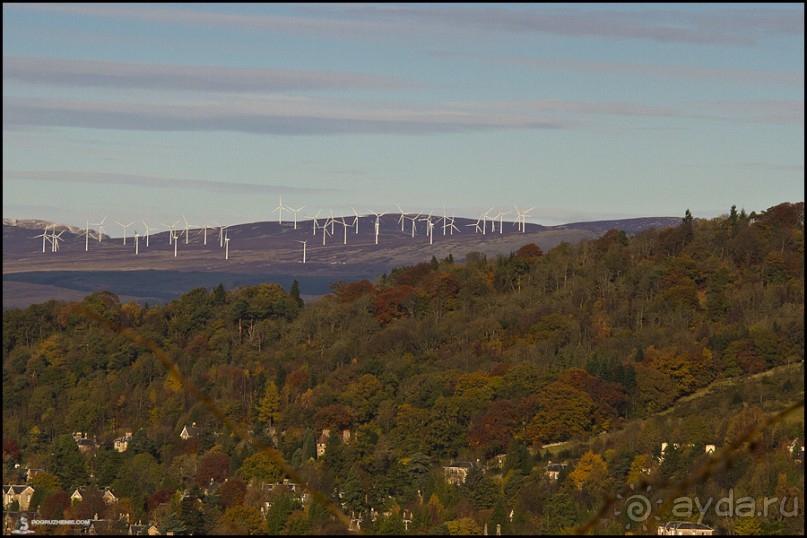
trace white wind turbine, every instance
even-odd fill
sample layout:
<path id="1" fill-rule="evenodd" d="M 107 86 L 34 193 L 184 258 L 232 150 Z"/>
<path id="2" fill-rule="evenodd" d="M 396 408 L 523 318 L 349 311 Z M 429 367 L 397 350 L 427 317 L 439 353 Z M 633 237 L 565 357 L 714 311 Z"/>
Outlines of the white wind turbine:
<path id="1" fill-rule="evenodd" d="M 88 252 L 89 236 L 89 222 L 87 219 L 86 223 L 87 225 L 85 229 L 85 252 Z"/>
<path id="2" fill-rule="evenodd" d="M 145 246 L 148 247 L 149 245 L 149 232 L 150 228 L 149 227 L 146 223 L 145 221 L 140 221 L 143 222 L 145 229 Z"/>
<path id="3" fill-rule="evenodd" d="M 172 229 L 169 237 L 173 240 L 174 248 L 174 257 L 178 257 L 177 256 L 178 241 L 179 235 L 174 233 L 173 229 Z"/>
<path id="4" fill-rule="evenodd" d="M 351 225 L 346 223 L 344 217 L 341 217 L 341 225 L 343 226 L 344 230 L 344 240 L 343 244 L 346 245 L 347 243 L 347 229 L 353 225 Z"/>
<path id="5" fill-rule="evenodd" d="M 220 248 L 224 248 L 224 239 L 226 232 L 226 231 L 229 226 L 230 225 L 225 225 L 221 224 L 214 220 L 214 222 L 219 229 Z"/>
<path id="6" fill-rule="evenodd" d="M 53 227 L 51 239 L 52 248 L 52 252 L 57 252 L 59 248 L 59 241 L 61 236 L 65 230 L 62 230 L 57 236 L 56 232 L 55 234 L 56 228 L 55 224 Z"/>
<path id="7" fill-rule="evenodd" d="M 319 228 L 321 228 L 323 233 L 322 237 L 322 241 L 323 247 L 326 243 L 326 234 L 328 235 L 332 235 L 332 233 L 328 230 L 328 226 L 330 223 L 328 220 L 324 225 Z"/>
<path id="8" fill-rule="evenodd" d="M 205 223 L 202 227 L 203 239 L 203 243 L 206 247 L 207 241 L 207 230 L 210 229 L 216 229 L 213 227 L 209 226 Z"/>
<path id="9" fill-rule="evenodd" d="M 91 223 L 92 225 L 96 225 L 99 227 L 98 230 L 98 241 L 101 242 L 103 236 L 103 232 L 104 230 L 103 225 L 107 217 L 106 214 L 101 221 L 98 223 Z"/>
<path id="10" fill-rule="evenodd" d="M 139 253 L 139 235 L 137 231 L 135 230 L 134 236 L 135 240 L 135 254 L 138 255 Z"/>
<path id="11" fill-rule="evenodd" d="M 493 218 L 494 223 L 496 218 L 500 219 L 499 220 L 499 231 L 500 235 L 503 234 L 503 216 L 508 214 L 511 212 L 507 211 L 509 212 L 500 212 L 494 217 Z M 495 228 L 491 230 L 495 232 Z"/>
<path id="12" fill-rule="evenodd" d="M 306 245 L 307 241 L 305 240 L 297 240 L 297 242 L 302 243 L 303 247 L 302 262 L 304 265 L 306 262 Z"/>
<path id="13" fill-rule="evenodd" d="M 411 232 L 411 237 L 414 238 L 416 234 L 416 221 L 422 216 L 419 212 L 416 216 L 412 217 L 405 217 L 412 221 Z"/>
<path id="14" fill-rule="evenodd" d="M 291 208 L 286 208 L 289 210 L 293 212 L 294 214 L 294 230 L 298 229 L 297 228 L 297 216 L 298 212 L 305 208 L 305 206 L 303 206 L 297 209 Z"/>
<path id="15" fill-rule="evenodd" d="M 375 240 L 375 244 L 378 244 L 378 239 L 380 228 L 380 219 L 384 214 L 385 213 L 380 213 L 380 214 L 373 211 L 368 211 L 371 213 L 377 216 L 376 217 L 376 218 L 374 226 Z"/>
<path id="16" fill-rule="evenodd" d="M 225 237 L 224 241 L 225 245 L 225 260 L 228 260 L 229 258 L 229 243 L 230 239 L 229 237 Z"/>
<path id="17" fill-rule="evenodd" d="M 433 234 L 434 224 L 431 220 L 431 212 L 425 219 L 421 219 L 421 221 L 425 221 L 427 224 L 427 234 L 429 237 L 430 245 L 433 244 Z"/>
<path id="18" fill-rule="evenodd" d="M 317 213 L 312 217 L 305 217 L 307 218 L 311 218 L 313 223 L 313 230 L 312 235 L 316 235 L 317 227 L 318 227 L 318 223 L 317 219 L 320 214 L 322 210 L 321 209 L 317 211 Z"/>
<path id="19" fill-rule="evenodd" d="M 359 232 L 359 216 L 355 209 L 352 206 L 351 209 L 353 212 L 355 216 L 353 226 L 355 226 L 356 231 L 355 232 L 357 235 Z"/>
<path id="20" fill-rule="evenodd" d="M 279 199 L 279 204 L 276 208 L 272 210 L 272 214 L 273 213 L 277 211 L 278 213 L 278 224 L 282 225 L 282 211 L 288 208 L 285 208 L 282 204 L 282 196 L 280 196 Z"/>
<path id="21" fill-rule="evenodd" d="M 42 245 L 42 252 L 46 254 L 46 240 L 50 240 L 50 238 L 47 231 L 50 226 L 51 225 L 46 225 L 46 226 L 42 234 L 33 237 L 36 238 L 41 237 L 43 238 Z"/>
<path id="22" fill-rule="evenodd" d="M 518 230 L 525 234 L 526 228 L 526 216 L 536 207 L 533 207 L 524 211 L 520 211 L 517 206 L 514 205 L 517 214 L 516 223 L 520 229 Z"/>
<path id="23" fill-rule="evenodd" d="M 176 222 L 170 225 L 164 224 L 165 223 L 160 223 L 160 225 L 165 227 L 170 230 L 169 231 L 169 245 L 173 244 L 172 243 L 178 236 L 174 234 L 174 230 L 175 226 L 179 223 L 179 219 Z"/>
<path id="24" fill-rule="evenodd" d="M 125 224 L 125 225 L 117 221 L 115 222 L 120 225 L 123 229 L 123 245 L 127 244 L 126 243 L 126 229 L 134 223 L 132 222 Z"/>
<path id="25" fill-rule="evenodd" d="M 189 243 L 189 228 L 191 227 L 195 227 L 198 225 L 191 224 L 189 223 L 183 213 L 182 218 L 185 223 L 185 229 L 184 227 L 185 236 L 185 244 L 188 245 Z"/>
<path id="26" fill-rule="evenodd" d="M 483 230 L 482 229 L 479 225 L 480 220 L 478 219 L 476 223 L 466 224 L 467 227 L 471 227 L 471 226 L 475 227 L 475 233 L 478 233 Z"/>
<path id="27" fill-rule="evenodd" d="M 453 233 L 455 229 L 458 233 L 461 233 L 459 229 L 456 227 L 455 222 L 455 218 L 453 215 L 450 219 L 449 227 L 450 233 L 453 237 Z"/>
<path id="28" fill-rule="evenodd" d="M 401 231 L 404 232 L 405 230 L 405 223 L 406 215 L 402 208 L 398 205 L 396 205 L 400 212 L 400 216 L 397 222 L 401 224 Z"/>

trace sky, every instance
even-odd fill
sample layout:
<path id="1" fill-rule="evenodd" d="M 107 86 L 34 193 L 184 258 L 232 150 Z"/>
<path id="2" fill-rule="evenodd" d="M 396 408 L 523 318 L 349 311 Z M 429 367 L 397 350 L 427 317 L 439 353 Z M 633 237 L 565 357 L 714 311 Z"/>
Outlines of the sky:
<path id="1" fill-rule="evenodd" d="M 804 201 L 804 5 L 792 4 L 3 4 L 3 218 L 47 220 L 82 227 L 108 216 L 108 222 L 139 222 L 174 222 L 183 216 L 195 226 L 293 219 L 281 205 L 299 210 L 297 218 L 370 212 L 447 214 L 475 218 L 490 207 L 514 221 L 517 209 L 533 208 L 526 221 L 549 226 L 572 222 L 653 216 L 717 217 L 733 206 L 757 213 L 780 203 Z M 109 234 L 122 236 L 122 228 L 106 225 Z"/>

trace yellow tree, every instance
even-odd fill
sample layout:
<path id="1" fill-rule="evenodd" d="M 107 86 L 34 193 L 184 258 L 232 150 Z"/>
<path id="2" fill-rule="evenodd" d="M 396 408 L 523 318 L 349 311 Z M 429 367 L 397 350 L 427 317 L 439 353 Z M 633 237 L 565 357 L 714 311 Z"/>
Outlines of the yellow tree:
<path id="1" fill-rule="evenodd" d="M 582 490 L 584 486 L 596 483 L 598 486 L 607 476 L 607 467 L 603 459 L 600 455 L 589 450 L 581 458 L 574 470 L 570 472 L 568 476 L 578 490 Z"/>
<path id="2" fill-rule="evenodd" d="M 257 418 L 260 423 L 270 428 L 280 417 L 280 396 L 276 384 L 270 380 L 266 385 L 264 395 L 259 401 L 256 406 Z"/>

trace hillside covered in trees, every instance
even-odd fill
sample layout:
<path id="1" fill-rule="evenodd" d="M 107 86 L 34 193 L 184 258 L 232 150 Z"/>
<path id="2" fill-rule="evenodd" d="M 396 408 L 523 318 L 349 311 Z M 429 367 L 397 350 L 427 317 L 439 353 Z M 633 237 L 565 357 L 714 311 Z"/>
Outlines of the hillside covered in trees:
<path id="1" fill-rule="evenodd" d="M 390 534 L 494 534 L 497 524 L 504 534 L 554 533 L 576 528 L 594 515 L 608 492 L 653 478 L 678 479 L 706 460 L 705 445 L 726 446 L 791 402 L 804 398 L 804 203 L 784 203 L 757 214 L 732 211 L 715 219 L 694 219 L 688 211 L 678 227 L 629 235 L 614 229 L 594 241 L 558 245 L 545 253 L 533 243 L 492 259 L 472 253 L 463 260 L 442 259 L 396 269 L 375 281 L 335 282 L 329 295 L 304 305 L 296 282 L 289 291 L 271 282 L 234 290 L 197 288 L 161 308 L 122 303 L 113 293 L 99 291 L 76 303 L 54 301 L 3 312 L 3 484 L 24 483 L 23 468 L 44 469 L 29 480 L 36 490 L 32 506 L 44 519 L 126 513 L 130 521 L 154 522 L 161 532 L 307 534 L 344 533 L 346 520 L 333 517 L 336 509 L 361 522 L 361 532 Z M 804 468 L 794 464 L 793 442 L 805 444 L 802 416 L 767 426 L 733 465 L 691 487 L 690 495 L 804 498 Z M 756 386 L 738 385 L 730 395 L 686 416 L 666 412 L 710 384 L 743 378 L 784 367 L 788 373 Z M 706 518 L 704 522 L 727 532 L 804 533 L 803 503 L 797 517 Z M 118 499 L 112 507 L 91 499 L 70 503 L 69 495 L 79 486 L 111 487 Z M 622 533 L 631 522 L 613 510 L 595 524 L 597 533 Z M 445 468 L 456 462 L 470 462 L 458 484 L 453 485 Z M 267 488 L 286 480 L 318 495 L 302 496 L 288 488 Z M 97 444 L 80 452 L 73 432 L 84 432 Z M 550 461 L 568 464 L 552 479 L 544 472 Z M 112 447 L 125 431 L 133 432 L 124 453 Z M 561 452 L 545 446 L 567 441 Z M 660 455 L 663 441 L 672 448 Z"/>

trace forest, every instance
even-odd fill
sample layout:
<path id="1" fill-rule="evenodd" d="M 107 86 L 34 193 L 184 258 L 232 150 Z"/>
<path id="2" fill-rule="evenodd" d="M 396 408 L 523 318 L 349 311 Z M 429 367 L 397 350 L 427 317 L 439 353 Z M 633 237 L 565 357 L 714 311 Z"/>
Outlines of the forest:
<path id="1" fill-rule="evenodd" d="M 683 495 L 699 499 L 775 497 L 797 502 L 796 515 L 783 509 L 751 517 L 722 517 L 712 511 L 700 519 L 721 534 L 804 534 L 803 408 L 804 388 L 804 204 L 782 203 L 759 213 L 736 209 L 713 219 L 696 218 L 687 210 L 679 226 L 629 235 L 614 229 L 596 239 L 543 250 L 534 243 L 492 258 L 476 253 L 397 268 L 372 281 L 334 282 L 328 295 L 304 304 L 296 281 L 287 290 L 273 282 L 234 289 L 198 288 L 161 307 L 121 302 L 113 292 L 95 292 L 79 302 L 53 301 L 3 312 L 3 484 L 30 484 L 35 490 L 29 509 L 43 519 L 108 518 L 122 534 L 132 522 L 153 523 L 161 533 L 198 534 L 416 534 L 549 534 L 572 532 L 588 522 L 595 534 L 654 533 L 657 521 L 699 520 L 699 513 L 682 516 L 667 505 L 645 521 L 635 522 L 617 506 L 601 514 L 607 495 L 685 478 L 712 457 L 705 447 L 741 446 L 728 463 L 687 487 Z M 101 492 L 110 487 L 118 500 L 108 505 L 96 494 L 71 502 L 70 495 L 79 487 Z M 775 415 L 798 400 L 803 403 L 796 414 Z M 129 444 L 123 453 L 113 446 L 122 437 Z M 550 464 L 561 464 L 555 476 L 546 472 Z M 454 468 L 461 469 L 461 480 L 449 479 Z M 89 440 L 81 451 L 74 434 Z M 59 532 L 58 528 L 37 528 L 37 533 Z M 28 479 L 24 469 L 40 470 Z"/>

